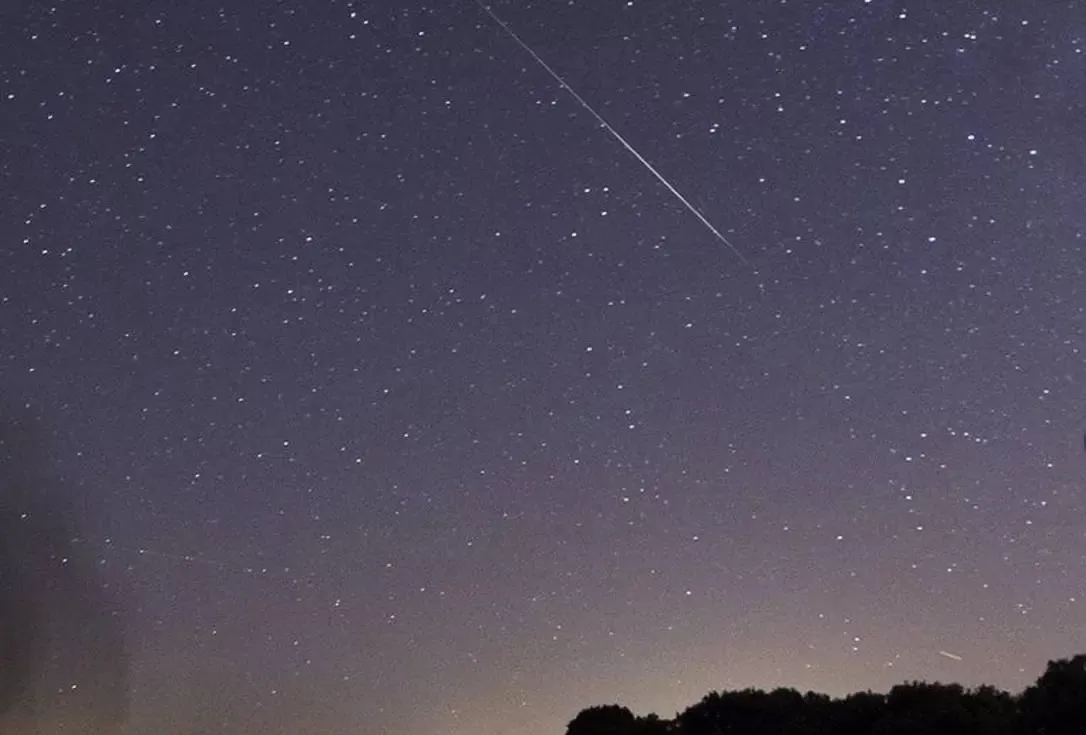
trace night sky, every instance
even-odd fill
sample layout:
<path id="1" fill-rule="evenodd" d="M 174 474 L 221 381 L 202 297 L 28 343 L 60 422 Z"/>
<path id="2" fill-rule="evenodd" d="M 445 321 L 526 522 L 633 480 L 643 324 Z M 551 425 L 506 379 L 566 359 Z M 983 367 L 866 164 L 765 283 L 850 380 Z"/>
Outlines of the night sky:
<path id="1" fill-rule="evenodd" d="M 0 19 L 0 398 L 42 417 L 52 491 L 78 514 L 77 550 L 124 610 L 130 733 L 556 735 L 583 706 L 616 702 L 669 717 L 712 689 L 787 686 L 839 694 L 921 678 L 1022 689 L 1053 659 L 1086 650 L 1086 453 L 1086 5 L 1078 1 L 965 3 L 876 0 L 829 2 L 498 1 L 492 9 L 737 248 L 736 256 L 476 2 L 55 2 L 4 0 Z M 95 648 L 75 641 L 66 653 L 85 665 L 54 668 L 42 688 L 47 717 L 82 711 L 96 700 Z"/>

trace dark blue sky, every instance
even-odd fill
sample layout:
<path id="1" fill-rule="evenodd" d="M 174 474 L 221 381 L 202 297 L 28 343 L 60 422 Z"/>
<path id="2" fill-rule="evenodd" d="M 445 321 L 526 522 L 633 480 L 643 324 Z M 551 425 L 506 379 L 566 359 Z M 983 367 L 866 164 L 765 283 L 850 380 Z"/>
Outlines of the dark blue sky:
<path id="1" fill-rule="evenodd" d="M 344 3 L 41 3 L 8 1 L 0 31 L 0 376 L 3 398 L 44 416 L 56 490 L 83 515 L 79 548 L 121 598 L 131 661 L 131 734 L 279 732 L 557 734 L 582 706 L 614 702 L 669 716 L 711 689 L 782 685 L 840 693 L 921 678 L 1017 688 L 1037 677 L 1046 659 L 1086 650 L 1083 405 L 1086 298 L 1086 12 L 1079 3 L 761 2 L 499 2 L 492 9 L 737 247 L 747 264 L 721 243 L 477 4 Z M 64 712 L 73 683 L 54 671 L 45 709 Z"/>

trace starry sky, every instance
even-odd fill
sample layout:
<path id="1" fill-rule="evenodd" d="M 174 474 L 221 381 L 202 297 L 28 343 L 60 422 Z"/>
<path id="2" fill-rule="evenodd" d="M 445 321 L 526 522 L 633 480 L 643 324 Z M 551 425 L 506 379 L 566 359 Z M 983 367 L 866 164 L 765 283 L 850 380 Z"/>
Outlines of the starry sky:
<path id="1" fill-rule="evenodd" d="M 616 702 L 669 717 L 712 689 L 787 686 L 839 694 L 923 678 L 1022 689 L 1053 659 L 1086 650 L 1084 390 L 1086 386 L 1086 8 L 1079 2 L 924 3 L 917 0 L 495 2 L 491 9 L 734 245 L 733 253 L 477 3 L 299 2 L 2 2 L 0 19 L 0 389 L 4 400 L 42 415 L 51 483 L 79 516 L 77 547 L 124 609 L 129 734 L 354 733 L 545 735 L 559 732 L 583 706 Z M 49 674 L 47 711 L 95 698 L 94 661 Z"/>

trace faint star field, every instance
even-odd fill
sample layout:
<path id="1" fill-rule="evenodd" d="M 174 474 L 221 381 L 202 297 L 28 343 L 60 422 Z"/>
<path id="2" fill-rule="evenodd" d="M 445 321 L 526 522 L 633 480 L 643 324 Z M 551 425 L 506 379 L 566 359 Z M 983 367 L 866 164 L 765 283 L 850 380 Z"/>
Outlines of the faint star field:
<path id="1" fill-rule="evenodd" d="M 55 485 L 84 514 L 81 547 L 122 600 L 131 662 L 130 735 L 224 732 L 554 735 L 584 706 L 615 703 L 668 717 L 715 689 L 786 686 L 838 694 L 930 679 L 1022 689 L 1049 660 L 1086 650 L 1084 427 L 1086 10 L 1079 2 L 956 4 L 855 0 L 833 3 L 493 2 L 492 12 L 553 70 L 553 78 L 473 1 L 420 5 L 376 3 L 107 3 L 4 3 L 0 11 L 0 395 L 44 416 Z M 56 702 L 91 696 L 92 683 L 51 671 Z"/>

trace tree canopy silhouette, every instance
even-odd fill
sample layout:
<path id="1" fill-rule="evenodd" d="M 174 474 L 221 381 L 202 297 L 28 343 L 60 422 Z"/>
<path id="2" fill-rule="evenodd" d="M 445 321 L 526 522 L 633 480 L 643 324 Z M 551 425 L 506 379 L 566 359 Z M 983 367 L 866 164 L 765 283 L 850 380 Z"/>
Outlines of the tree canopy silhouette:
<path id="1" fill-rule="evenodd" d="M 569 723 L 566 735 L 806 735 L 1066 735 L 1086 733 L 1086 654 L 1050 662 L 1037 682 L 1016 696 L 987 685 L 970 690 L 958 684 L 908 682 L 895 686 L 888 693 L 858 692 L 839 699 L 812 692 L 804 694 L 792 689 L 711 692 L 669 721 L 652 714 L 638 718 L 627 708 L 618 704 L 586 708 Z"/>
<path id="2" fill-rule="evenodd" d="M 628 708 L 617 705 L 593 706 L 581 711 L 567 726 L 567 735 L 663 735 L 670 731 L 669 724 L 653 713 L 643 717 L 636 717 Z"/>
<path id="3" fill-rule="evenodd" d="M 1020 731 L 1032 734 L 1057 735 L 1067 735 L 1086 732 L 1086 654 L 1080 654 L 1068 659 L 1050 661 L 1038 681 L 1024 691 L 1019 700 Z"/>

